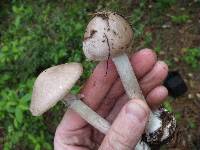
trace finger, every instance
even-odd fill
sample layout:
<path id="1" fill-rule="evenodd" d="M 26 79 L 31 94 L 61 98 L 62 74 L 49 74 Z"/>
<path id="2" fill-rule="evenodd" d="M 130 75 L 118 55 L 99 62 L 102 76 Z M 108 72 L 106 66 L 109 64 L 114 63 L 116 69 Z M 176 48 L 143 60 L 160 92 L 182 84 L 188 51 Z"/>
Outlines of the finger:
<path id="1" fill-rule="evenodd" d="M 131 56 L 131 62 L 135 71 L 137 78 L 141 78 L 148 72 L 152 69 L 155 64 L 157 59 L 156 56 L 156 55 L 152 50 L 148 49 L 143 49 Z M 106 116 L 110 113 L 109 112 L 113 106 L 116 100 L 119 97 L 124 93 L 124 89 L 120 78 L 118 78 L 116 82 L 114 84 L 110 90 L 110 91 L 100 106 L 97 111 L 98 113 L 105 117 Z"/>
<path id="2" fill-rule="evenodd" d="M 127 150 L 131 150 L 135 147 L 139 140 L 144 130 L 146 123 L 148 119 L 149 112 L 149 108 L 148 107 L 143 101 L 134 99 L 127 103 L 122 109 L 111 127 L 111 128 L 108 133 L 105 137 L 99 149 L 101 150 L 114 149 Z"/>
<path id="3" fill-rule="evenodd" d="M 150 72 L 145 75 L 140 81 L 141 82 L 139 82 L 144 95 L 146 95 L 153 89 L 157 86 L 162 84 L 162 83 L 166 77 L 168 73 L 168 68 L 167 64 L 162 61 L 158 61 Z"/>
<path id="4" fill-rule="evenodd" d="M 123 95 L 119 97 L 116 101 L 114 105 L 110 111 L 111 112 L 107 115 L 106 120 L 112 124 L 112 123 L 115 119 L 119 113 L 122 108 L 129 100 L 128 96 L 125 94 L 123 94 Z M 94 138 L 96 143 L 97 143 L 101 144 L 102 140 L 103 140 L 104 136 L 103 134 L 95 131 Z"/>
<path id="5" fill-rule="evenodd" d="M 101 115 L 102 117 L 106 117 L 107 116 L 114 105 L 118 98 L 124 94 L 124 90 L 122 84 L 120 80 L 117 80 L 112 87 L 110 91 L 106 97 L 104 99 L 100 106 L 97 110 L 97 113 Z"/>
<path id="6" fill-rule="evenodd" d="M 123 107 L 129 100 L 128 96 L 125 94 L 121 96 L 116 102 L 109 114 L 106 118 L 106 120 L 107 120 L 112 124 L 115 119 Z"/>
<path id="7" fill-rule="evenodd" d="M 152 69 L 155 64 L 157 60 L 157 57 L 155 52 L 149 49 L 143 49 L 138 52 L 137 52 L 133 55 L 132 55 L 131 59 L 131 63 L 135 74 L 138 79 L 140 79 L 142 77 Z"/>
<path id="8" fill-rule="evenodd" d="M 146 98 L 147 102 L 151 108 L 151 109 L 155 109 L 159 107 L 167 96 L 168 96 L 168 89 L 167 91 L 166 87 L 162 86 L 157 86 L 157 87 L 150 91 Z"/>
<path id="9" fill-rule="evenodd" d="M 90 107 L 94 109 L 98 107 L 101 102 L 101 101 L 106 95 L 110 89 L 112 85 L 117 78 L 117 76 L 118 76 L 114 65 L 112 61 L 110 60 L 107 61 L 109 62 L 104 61 L 104 62 L 99 63 L 86 83 L 82 91 L 81 92 L 84 96 L 84 100 Z"/>

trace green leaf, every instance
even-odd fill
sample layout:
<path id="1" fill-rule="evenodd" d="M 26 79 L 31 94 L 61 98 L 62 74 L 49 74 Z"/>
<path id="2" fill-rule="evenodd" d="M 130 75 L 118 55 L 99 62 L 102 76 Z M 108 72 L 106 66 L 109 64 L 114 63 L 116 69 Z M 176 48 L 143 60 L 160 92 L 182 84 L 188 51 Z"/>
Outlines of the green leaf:
<path id="1" fill-rule="evenodd" d="M 81 88 L 82 87 L 76 85 L 72 87 L 74 88 L 71 89 L 71 94 L 78 94 Z"/>
<path id="2" fill-rule="evenodd" d="M 19 123 L 22 123 L 23 119 L 23 114 L 22 110 L 17 107 L 16 107 L 15 111 L 15 115 L 16 119 Z"/>
<path id="3" fill-rule="evenodd" d="M 21 17 L 17 16 L 14 23 L 16 27 L 17 28 L 18 28 L 21 22 Z"/>
<path id="4" fill-rule="evenodd" d="M 40 150 L 41 148 L 39 144 L 38 143 L 35 147 L 35 150 Z"/>
<path id="5" fill-rule="evenodd" d="M 31 93 L 28 93 L 22 97 L 20 101 L 20 103 L 22 103 L 30 101 L 31 97 Z"/>
<path id="6" fill-rule="evenodd" d="M 164 103 L 164 107 L 170 112 L 174 111 L 173 110 L 173 109 L 169 101 L 165 101 Z"/>
<path id="7" fill-rule="evenodd" d="M 15 128 L 18 128 L 19 126 L 19 124 L 17 120 L 15 118 L 14 120 L 14 124 Z"/>

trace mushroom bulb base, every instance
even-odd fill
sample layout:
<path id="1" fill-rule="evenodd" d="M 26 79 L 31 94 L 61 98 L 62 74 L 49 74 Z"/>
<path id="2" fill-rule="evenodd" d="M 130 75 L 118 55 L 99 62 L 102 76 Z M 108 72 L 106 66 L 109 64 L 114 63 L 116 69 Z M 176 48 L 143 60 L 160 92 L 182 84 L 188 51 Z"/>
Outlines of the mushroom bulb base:
<path id="1" fill-rule="evenodd" d="M 176 126 L 176 122 L 175 118 L 172 113 L 171 113 L 165 109 L 164 108 L 160 108 L 155 112 L 162 122 L 162 127 L 158 129 L 154 132 L 152 133 L 146 132 L 144 136 L 143 135 L 143 140 L 147 142 L 149 145 L 153 145 L 153 146 L 157 145 L 161 145 L 169 142 L 173 137 L 175 132 Z"/>

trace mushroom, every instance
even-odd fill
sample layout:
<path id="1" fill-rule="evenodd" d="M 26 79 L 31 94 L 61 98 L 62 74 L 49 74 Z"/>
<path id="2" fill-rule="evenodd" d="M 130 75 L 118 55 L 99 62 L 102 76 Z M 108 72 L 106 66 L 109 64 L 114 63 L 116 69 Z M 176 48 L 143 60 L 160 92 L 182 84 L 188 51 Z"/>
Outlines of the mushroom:
<path id="1" fill-rule="evenodd" d="M 128 22 L 121 16 L 115 13 L 111 12 L 97 12 L 87 26 L 85 34 L 84 33 L 83 50 L 85 55 L 88 59 L 98 61 L 107 60 L 110 58 L 112 58 L 117 70 L 120 77 L 126 93 L 130 99 L 138 98 L 144 100 L 145 100 L 135 75 L 128 57 L 126 51 L 131 48 L 133 39 L 133 32 Z M 168 114 L 168 118 L 167 123 L 161 116 L 164 111 L 157 110 L 153 112 L 150 112 L 149 120 L 145 131 L 146 135 L 147 142 L 151 144 L 158 143 L 160 144 L 165 141 L 171 138 L 175 130 L 176 122 L 174 116 Z"/>
<path id="2" fill-rule="evenodd" d="M 81 64 L 77 63 L 68 63 L 49 68 L 43 71 L 37 78 L 34 85 L 30 108 L 31 113 L 35 116 L 37 116 L 41 115 L 55 105 L 60 100 L 66 105 L 72 109 L 76 112 L 85 120 L 94 127 L 101 132 L 105 134 L 107 133 L 111 126 L 109 122 L 103 118 L 84 103 L 79 97 L 74 95 L 68 94 L 70 90 L 76 82 L 80 77 L 82 73 L 82 68 Z M 148 144 L 147 146 L 144 142 L 143 144 L 137 144 L 136 147 L 140 149 L 149 149 Z"/>
<path id="3" fill-rule="evenodd" d="M 105 134 L 106 134 L 110 127 L 111 126 L 109 122 L 103 118 L 89 107 L 83 102 L 82 102 L 78 96 L 68 94 L 70 90 L 76 82 L 80 77 L 82 73 L 82 68 L 81 64 L 77 63 L 68 63 L 49 68 L 43 71 L 37 78 L 34 85 L 33 90 L 32 98 L 30 106 L 30 110 L 33 115 L 37 116 L 41 115 L 55 105 L 60 100 L 66 105 L 72 109 L 76 112 L 85 120 L 90 124 L 101 132 Z M 143 144 L 137 145 L 136 146 L 137 148 L 142 149 L 148 149 L 148 147 L 144 142 Z"/>
<path id="4" fill-rule="evenodd" d="M 38 116 L 42 114 L 48 110 L 55 105 L 58 101 L 62 100 L 64 104 L 66 104 L 75 111 L 84 119 L 93 126 L 97 129 L 103 133 L 106 133 L 110 126 L 109 122 L 107 121 L 95 112 L 77 97 L 73 96 L 74 97 L 69 98 L 69 94 L 70 90 L 76 82 L 80 77 L 82 73 L 82 68 L 81 64 L 77 63 L 65 63 L 67 64 L 57 65 L 59 66 L 54 66 L 43 71 L 38 77 L 35 82 L 33 89 L 32 98 L 30 106 L 30 110 L 31 112 L 34 116 Z"/>

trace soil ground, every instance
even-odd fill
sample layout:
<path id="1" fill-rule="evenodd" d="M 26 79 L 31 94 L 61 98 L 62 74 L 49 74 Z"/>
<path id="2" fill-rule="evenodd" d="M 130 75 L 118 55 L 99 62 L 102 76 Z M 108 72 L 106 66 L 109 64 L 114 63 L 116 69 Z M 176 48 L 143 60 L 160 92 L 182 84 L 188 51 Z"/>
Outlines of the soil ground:
<path id="1" fill-rule="evenodd" d="M 184 95 L 175 99 L 170 97 L 170 103 L 173 109 L 173 112 L 177 115 L 178 124 L 177 131 L 173 140 L 168 146 L 162 149 L 179 150 L 192 150 L 190 149 L 199 150 L 200 148 L 200 73 L 199 69 L 200 67 L 199 65 L 195 71 L 192 67 L 181 60 L 185 54 L 185 48 L 194 47 L 200 47 L 200 9 L 198 8 L 192 10 L 191 16 L 191 20 L 184 24 L 177 25 L 172 23 L 166 18 L 165 24 L 166 24 L 170 27 L 166 29 L 152 28 L 155 38 L 158 39 L 158 38 L 162 39 L 162 51 L 158 53 L 159 59 L 170 60 L 172 61 L 172 64 L 169 66 L 170 70 L 178 70 L 184 79 L 187 85 L 188 89 L 187 93 Z M 184 8 L 191 12 L 191 8 L 185 7 Z M 176 7 L 175 7 L 170 10 L 176 12 Z"/>

